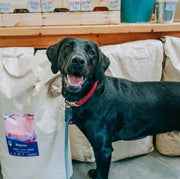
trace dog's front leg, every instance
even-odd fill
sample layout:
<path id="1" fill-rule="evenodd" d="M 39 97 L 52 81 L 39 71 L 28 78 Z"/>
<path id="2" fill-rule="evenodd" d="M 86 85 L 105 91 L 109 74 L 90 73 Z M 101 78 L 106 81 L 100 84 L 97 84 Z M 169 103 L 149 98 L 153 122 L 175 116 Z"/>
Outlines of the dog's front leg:
<path id="1" fill-rule="evenodd" d="M 93 147 L 95 156 L 97 168 L 95 169 L 93 169 L 89 170 L 88 174 L 89 174 L 91 178 L 104 179 L 108 179 L 109 167 L 110 169 L 111 155 L 113 150 L 112 147 L 107 148 L 95 147 L 94 149 Z"/>

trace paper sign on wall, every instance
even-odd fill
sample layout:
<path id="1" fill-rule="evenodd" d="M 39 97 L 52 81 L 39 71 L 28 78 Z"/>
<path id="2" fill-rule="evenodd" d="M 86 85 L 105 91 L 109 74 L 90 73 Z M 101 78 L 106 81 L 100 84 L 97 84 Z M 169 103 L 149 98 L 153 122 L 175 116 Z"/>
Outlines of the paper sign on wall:
<path id="1" fill-rule="evenodd" d="M 120 0 L 109 0 L 109 10 L 120 10 Z"/>
<path id="2" fill-rule="evenodd" d="M 168 11 L 175 11 L 176 9 L 177 4 L 177 0 L 169 0 L 166 2 L 166 6 L 165 10 Z"/>
<path id="3" fill-rule="evenodd" d="M 81 0 L 81 7 L 82 11 L 91 11 L 92 9 L 92 5 L 91 0 Z"/>
<path id="4" fill-rule="evenodd" d="M 0 12 L 3 13 L 11 12 L 10 3 L 9 1 L 0 1 Z"/>
<path id="5" fill-rule="evenodd" d="M 70 0 L 70 11 L 80 11 L 81 7 L 80 9 L 80 0 Z"/>
<path id="6" fill-rule="evenodd" d="M 52 0 L 45 0 L 41 1 L 42 8 L 43 12 L 53 11 Z"/>
<path id="7" fill-rule="evenodd" d="M 40 0 L 29 0 L 29 10 L 32 12 L 40 12 L 41 11 L 40 8 Z"/>

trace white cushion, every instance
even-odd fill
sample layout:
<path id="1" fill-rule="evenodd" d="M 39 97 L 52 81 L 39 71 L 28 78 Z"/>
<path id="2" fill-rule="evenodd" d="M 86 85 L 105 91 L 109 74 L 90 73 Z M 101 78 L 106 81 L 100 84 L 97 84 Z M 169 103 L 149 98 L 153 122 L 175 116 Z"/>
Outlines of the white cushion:
<path id="1" fill-rule="evenodd" d="M 165 37 L 163 37 L 162 40 L 164 42 L 165 62 L 165 63 L 163 71 L 163 76 L 162 80 L 165 81 L 180 81 L 180 38 L 179 38 L 167 36 Z M 180 132 L 170 132 L 172 133 L 158 134 L 156 138 L 156 146 L 159 152 L 163 154 L 171 156 L 175 156 L 180 155 Z"/>

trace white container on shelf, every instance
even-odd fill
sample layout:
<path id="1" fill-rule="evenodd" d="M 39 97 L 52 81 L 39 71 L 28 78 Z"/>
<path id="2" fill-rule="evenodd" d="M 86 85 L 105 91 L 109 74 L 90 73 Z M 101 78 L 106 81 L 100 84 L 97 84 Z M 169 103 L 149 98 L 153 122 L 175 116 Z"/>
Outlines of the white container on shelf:
<path id="1" fill-rule="evenodd" d="M 178 2 L 178 0 L 156 0 L 156 14 L 157 22 L 162 23 L 173 23 L 174 19 L 174 14 L 175 16 L 176 9 Z"/>

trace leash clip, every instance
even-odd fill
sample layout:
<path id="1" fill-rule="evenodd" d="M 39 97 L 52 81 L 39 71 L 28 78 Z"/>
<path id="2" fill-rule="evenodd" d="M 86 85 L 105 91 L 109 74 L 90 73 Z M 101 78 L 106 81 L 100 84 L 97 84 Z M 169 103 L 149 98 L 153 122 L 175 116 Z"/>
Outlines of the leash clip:
<path id="1" fill-rule="evenodd" d="M 65 101 L 65 108 L 71 108 L 71 105 Z"/>
<path id="2" fill-rule="evenodd" d="M 70 104 L 65 101 L 66 102 L 65 105 L 65 122 L 66 122 L 71 125 L 72 123 L 73 125 L 72 118 L 72 109 Z"/>
<path id="3" fill-rule="evenodd" d="M 65 101 L 67 106 L 70 108 L 71 106 L 74 107 L 79 107 L 78 103 L 77 105 L 76 103 L 78 102 L 73 102 Z"/>

